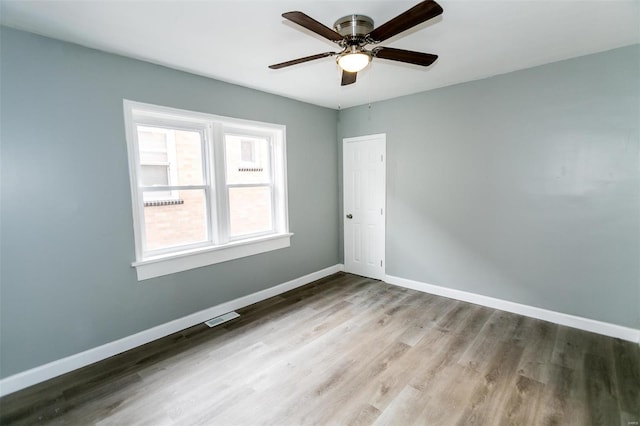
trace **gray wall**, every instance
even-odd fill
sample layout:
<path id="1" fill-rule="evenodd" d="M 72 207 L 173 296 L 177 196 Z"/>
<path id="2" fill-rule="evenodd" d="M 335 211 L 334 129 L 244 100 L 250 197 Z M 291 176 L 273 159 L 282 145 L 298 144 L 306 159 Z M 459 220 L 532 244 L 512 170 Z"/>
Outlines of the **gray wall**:
<path id="1" fill-rule="evenodd" d="M 640 329 L 640 188 L 639 184 L 640 46 L 636 45 L 436 90 L 345 110 L 339 114 L 339 138 L 387 132 L 387 274 L 517 302 Z"/>
<path id="2" fill-rule="evenodd" d="M 338 263 L 338 185 L 336 133 L 337 112 L 143 62 L 104 53 L 2 27 L 1 40 L 1 138 L 2 148 L 0 334 L 0 377 L 4 377 L 91 348 L 241 296 L 246 295 Z M 141 282 L 130 265 L 134 258 L 134 242 L 122 104 L 122 98 L 227 116 L 287 125 L 288 184 L 290 229 L 295 233 L 290 248 Z"/>

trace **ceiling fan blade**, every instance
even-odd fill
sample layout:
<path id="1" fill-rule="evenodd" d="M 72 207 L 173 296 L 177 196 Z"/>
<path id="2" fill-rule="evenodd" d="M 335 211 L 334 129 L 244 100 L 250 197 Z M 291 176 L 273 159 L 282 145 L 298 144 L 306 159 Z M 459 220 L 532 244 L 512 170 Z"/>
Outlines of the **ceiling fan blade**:
<path id="1" fill-rule="evenodd" d="M 267 68 L 274 69 L 278 69 L 302 63 L 335 55 L 335 52 L 327 52 L 323 53 L 309 56 L 288 61 L 272 65 Z"/>
<path id="2" fill-rule="evenodd" d="M 335 42 L 340 42 L 343 38 L 340 34 L 305 14 L 298 11 L 293 11 L 291 12 L 282 13 L 282 18 L 283 17 L 325 38 Z"/>
<path id="3" fill-rule="evenodd" d="M 409 63 L 424 66 L 430 66 L 438 57 L 438 55 L 406 50 L 386 47 L 378 47 L 372 50 L 372 53 L 374 57 L 391 60 Z"/>
<path id="4" fill-rule="evenodd" d="M 443 9 L 439 4 L 432 0 L 427 0 L 422 2 L 387 22 L 375 29 L 367 36 L 375 42 L 381 42 L 443 13 Z"/>
<path id="5" fill-rule="evenodd" d="M 342 75 L 341 86 L 344 86 L 352 84 L 356 82 L 357 74 L 357 72 L 348 72 L 343 70 Z"/>

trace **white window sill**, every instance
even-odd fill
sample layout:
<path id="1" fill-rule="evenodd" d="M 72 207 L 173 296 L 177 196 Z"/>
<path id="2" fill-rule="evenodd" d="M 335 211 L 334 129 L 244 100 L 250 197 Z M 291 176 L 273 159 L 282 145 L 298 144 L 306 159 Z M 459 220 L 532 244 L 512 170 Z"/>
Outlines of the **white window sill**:
<path id="1" fill-rule="evenodd" d="M 259 237 L 254 239 L 231 242 L 224 245 L 201 248 L 147 258 L 143 260 L 132 263 L 132 266 L 136 268 L 138 281 L 223 262 L 283 248 L 289 247 L 292 233 L 286 233 Z"/>

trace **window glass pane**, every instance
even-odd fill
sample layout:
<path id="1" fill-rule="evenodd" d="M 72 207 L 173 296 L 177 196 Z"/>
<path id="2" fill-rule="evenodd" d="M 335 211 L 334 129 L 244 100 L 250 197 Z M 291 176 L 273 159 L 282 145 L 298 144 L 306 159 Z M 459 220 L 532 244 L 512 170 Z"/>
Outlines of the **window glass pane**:
<path id="1" fill-rule="evenodd" d="M 177 185 L 199 185 L 203 184 L 202 137 L 200 132 L 193 131 L 175 130 L 175 137 L 176 162 L 177 174 Z"/>
<path id="2" fill-rule="evenodd" d="M 168 165 L 141 165 L 141 184 L 144 186 L 166 186 L 169 182 L 169 170 Z M 143 193 L 143 198 L 144 202 L 159 200 L 168 200 L 178 198 L 174 195 L 178 192 L 168 190 L 166 191 L 148 191 Z"/>
<path id="3" fill-rule="evenodd" d="M 168 165 L 157 165 L 141 164 L 141 182 L 143 186 L 165 186 L 169 184 L 169 170 Z"/>
<path id="4" fill-rule="evenodd" d="M 241 140 L 241 162 L 255 162 L 255 144 L 253 140 Z"/>
<path id="5" fill-rule="evenodd" d="M 158 127 L 137 126 L 138 136 L 139 156 L 142 175 L 141 180 L 141 185 L 169 185 L 173 186 L 186 185 L 202 185 L 204 181 L 203 176 L 202 147 L 202 136 L 200 132 Z M 167 178 L 160 178 L 161 173 L 165 174 Z"/>
<path id="6" fill-rule="evenodd" d="M 139 155 L 141 164 L 158 163 L 163 163 L 168 164 L 168 135 L 169 129 L 165 129 L 142 126 L 137 126 L 138 130 L 138 137 Z"/>
<path id="7" fill-rule="evenodd" d="M 272 218 L 271 191 L 271 187 L 234 187 L 229 189 L 230 231 L 231 236 L 235 237 L 240 235 L 266 232 L 273 229 Z"/>
<path id="8" fill-rule="evenodd" d="M 234 184 L 245 184 L 266 183 L 270 183 L 270 156 L 269 141 L 264 138 L 260 138 L 227 134 L 225 137 L 225 159 L 227 183 Z"/>
<path id="9" fill-rule="evenodd" d="M 204 190 L 189 190 L 171 191 L 175 198 L 153 201 L 154 192 L 148 191 L 144 192 L 145 205 L 144 210 L 145 232 L 145 250 L 152 250 L 202 242 L 208 240 L 207 231 L 206 198 Z"/>

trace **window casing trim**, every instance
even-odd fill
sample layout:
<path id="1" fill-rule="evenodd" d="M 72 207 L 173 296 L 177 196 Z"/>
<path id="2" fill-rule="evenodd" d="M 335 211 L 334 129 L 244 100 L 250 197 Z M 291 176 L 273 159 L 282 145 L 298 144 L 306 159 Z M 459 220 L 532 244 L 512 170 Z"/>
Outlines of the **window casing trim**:
<path id="1" fill-rule="evenodd" d="M 123 104 L 131 186 L 136 260 L 131 265 L 137 269 L 138 280 L 142 280 L 252 255 L 290 246 L 290 238 L 293 234 L 289 232 L 287 200 L 286 153 L 286 129 L 284 125 L 273 124 L 226 117 L 137 102 L 124 99 Z M 198 129 L 203 136 L 203 155 L 207 156 L 204 184 L 209 192 L 209 241 L 175 248 L 144 251 L 144 203 L 138 203 L 142 200 L 143 188 L 139 185 L 138 166 L 140 162 L 137 147 L 136 125 L 156 126 L 190 130 Z M 225 225 L 226 213 L 220 206 L 229 203 L 224 198 L 225 171 L 218 159 L 224 159 L 224 143 L 213 143 L 226 135 L 239 133 L 243 135 L 268 136 L 271 144 L 271 174 L 273 230 L 266 232 L 231 238 Z"/>

